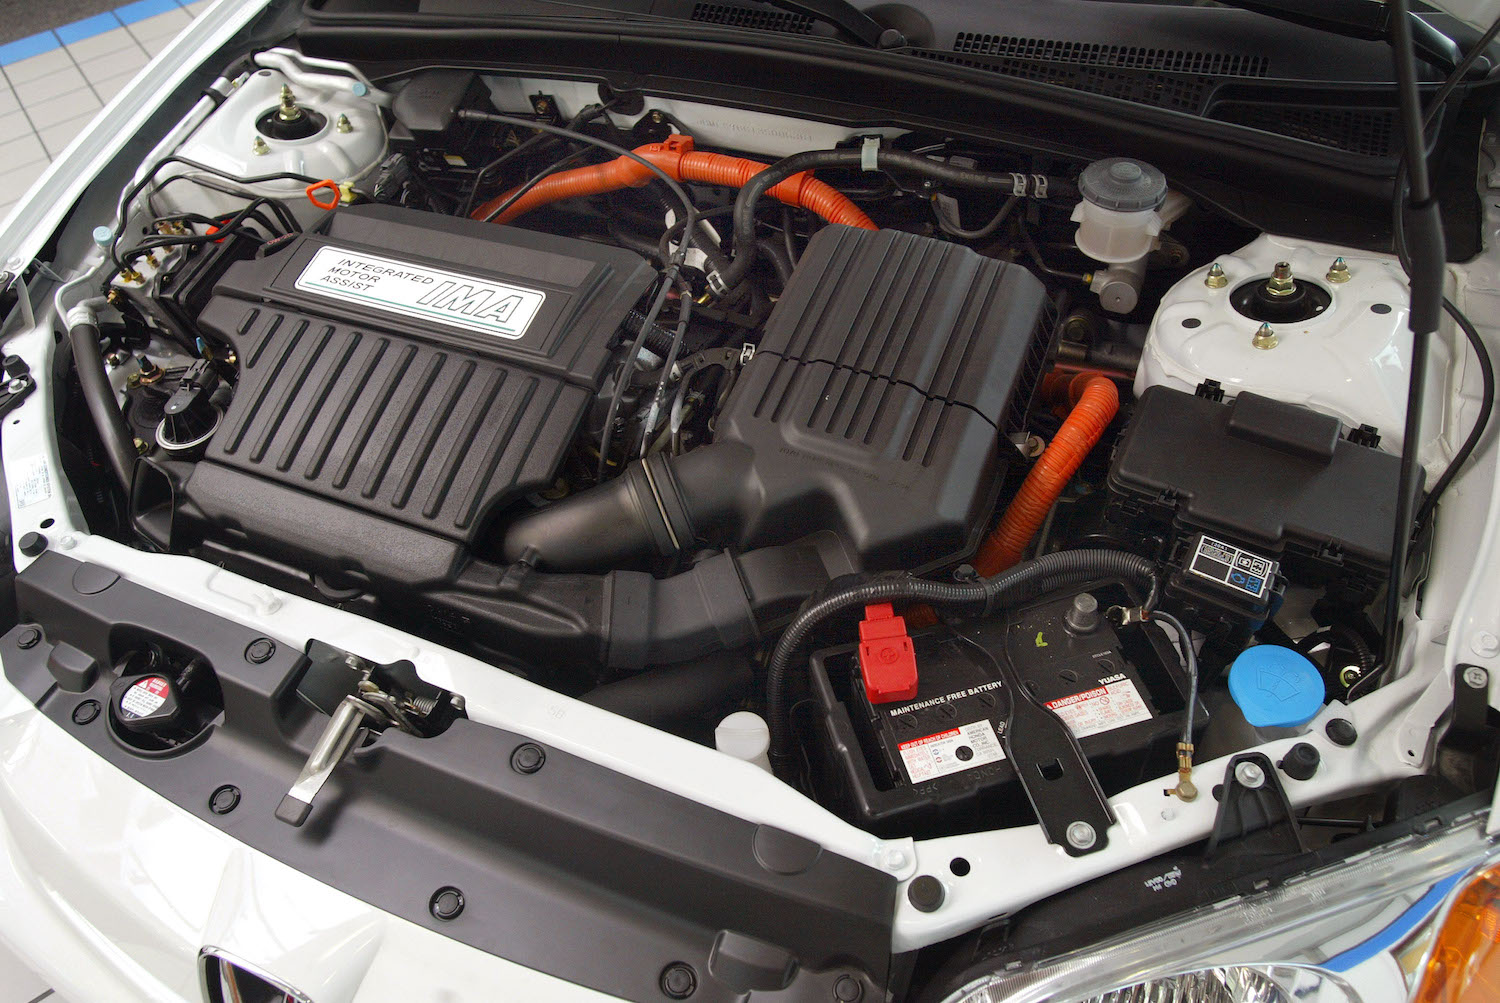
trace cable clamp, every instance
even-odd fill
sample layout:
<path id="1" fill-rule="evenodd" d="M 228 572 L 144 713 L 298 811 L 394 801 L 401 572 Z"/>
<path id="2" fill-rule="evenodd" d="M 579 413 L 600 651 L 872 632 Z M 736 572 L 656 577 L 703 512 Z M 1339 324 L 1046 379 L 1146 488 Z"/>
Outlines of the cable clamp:
<path id="1" fill-rule="evenodd" d="M 878 163 L 878 157 L 881 141 L 880 136 L 868 136 L 863 139 L 861 150 L 861 171 L 872 172 L 879 170 Z"/>

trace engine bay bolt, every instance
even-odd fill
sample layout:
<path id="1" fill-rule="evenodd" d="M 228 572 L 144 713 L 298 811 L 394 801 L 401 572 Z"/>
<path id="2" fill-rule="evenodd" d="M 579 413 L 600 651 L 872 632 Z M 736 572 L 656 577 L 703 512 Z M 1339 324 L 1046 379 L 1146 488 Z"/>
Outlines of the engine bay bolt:
<path id="1" fill-rule="evenodd" d="M 1029 458 L 1034 459 L 1040 457 L 1045 450 L 1047 444 L 1045 440 L 1036 435 L 1029 435 L 1026 439 L 1023 448 L 1024 454 Z"/>
<path id="2" fill-rule="evenodd" d="M 353 126 L 346 114 L 341 113 L 336 119 L 335 126 L 337 132 L 346 134 L 354 132 Z"/>
<path id="3" fill-rule="evenodd" d="M 1236 765 L 1234 773 L 1236 781 L 1242 786 L 1252 790 L 1261 788 L 1266 783 L 1266 777 L 1263 769 L 1256 763 L 1249 761 L 1243 761 Z"/>
<path id="4" fill-rule="evenodd" d="M 654 124 L 663 124 L 666 118 L 660 110 L 654 110 L 649 114 L 650 121 Z"/>
<path id="5" fill-rule="evenodd" d="M 296 103 L 293 91 L 288 84 L 283 84 L 280 93 L 280 102 L 277 115 L 282 122 L 294 122 L 300 120 L 305 113 Z"/>
<path id="6" fill-rule="evenodd" d="M 1210 266 L 1203 283 L 1209 288 L 1216 289 L 1225 287 L 1228 283 L 1228 278 L 1221 265 L 1217 261 Z"/>
<path id="7" fill-rule="evenodd" d="M 1475 653 L 1482 657 L 1492 657 L 1500 653 L 1500 638 L 1488 631 L 1479 631 L 1472 640 L 1471 646 Z"/>
<path id="8" fill-rule="evenodd" d="M 1274 297 L 1285 297 L 1291 295 L 1297 290 L 1290 263 L 1285 261 L 1276 262 L 1270 277 L 1265 284 L 1265 290 L 1268 295 Z"/>
<path id="9" fill-rule="evenodd" d="M 263 138 L 257 135 L 254 139 L 252 146 L 252 153 L 257 156 L 262 156 L 270 154 L 270 148 Z"/>
<path id="10" fill-rule="evenodd" d="M 1279 343 L 1279 337 L 1271 327 L 1269 323 L 1262 323 L 1252 339 L 1252 346 L 1257 349 L 1264 350 L 1274 349 Z"/>
<path id="11" fill-rule="evenodd" d="M 1325 277 L 1329 283 L 1341 283 L 1346 282 L 1352 277 L 1344 257 L 1340 256 L 1335 258 Z"/>
<path id="12" fill-rule="evenodd" d="M 662 992 L 671 999 L 687 999 L 695 993 L 697 986 L 696 974 L 693 968 L 685 963 L 678 962 L 669 965 L 662 971 L 659 981 Z"/>
<path id="13" fill-rule="evenodd" d="M 133 444 L 138 454 L 145 455 L 150 449 L 150 443 L 146 440 L 140 437 L 133 438 Z"/>
<path id="14" fill-rule="evenodd" d="M 896 871 L 904 870 L 908 863 L 907 854 L 901 849 L 893 848 L 888 851 L 885 856 L 885 865 L 889 870 Z"/>
<path id="15" fill-rule="evenodd" d="M 1487 689 L 1489 684 L 1489 675 L 1485 668 L 1471 665 L 1464 668 L 1462 676 L 1464 683 L 1474 690 Z"/>
<path id="16" fill-rule="evenodd" d="M 1095 844 L 1097 837 L 1094 827 L 1087 822 L 1079 820 L 1069 824 L 1066 830 L 1066 838 L 1069 845 L 1078 850 L 1087 850 Z"/>
<path id="17" fill-rule="evenodd" d="M 1099 605 L 1097 599 L 1090 593 L 1081 593 L 1075 597 L 1064 618 L 1068 629 L 1079 634 L 1091 633 L 1099 626 L 1100 620 Z"/>

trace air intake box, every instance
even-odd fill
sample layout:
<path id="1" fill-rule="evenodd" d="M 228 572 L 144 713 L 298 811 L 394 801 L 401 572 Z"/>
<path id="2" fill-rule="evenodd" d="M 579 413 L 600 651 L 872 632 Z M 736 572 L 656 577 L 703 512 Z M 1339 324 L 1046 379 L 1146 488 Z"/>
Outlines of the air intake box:
<path id="1" fill-rule="evenodd" d="M 895 231 L 829 226 L 814 235 L 769 319 L 754 357 L 744 366 L 716 422 L 715 441 L 678 457 L 655 453 L 611 481 L 514 522 L 505 535 L 505 555 L 559 570 L 616 567 L 710 546 L 748 549 L 787 542 L 820 531 L 835 531 L 861 566 L 921 569 L 972 551 L 988 518 L 1012 448 L 1005 436 L 1020 426 L 1048 348 L 1050 326 L 1043 287 L 1029 272 L 949 243 Z"/>
<path id="2" fill-rule="evenodd" d="M 1050 332 L 1043 285 L 1025 269 L 979 255 L 961 246 L 893 230 L 874 231 L 831 225 L 812 238 L 718 422 L 716 441 L 747 445 L 754 454 L 753 477 L 764 493 L 764 503 L 740 529 L 741 543 L 752 546 L 817 528 L 837 528 L 867 565 L 914 568 L 972 550 L 995 501 L 1006 459 L 1015 453 L 1005 434 L 1019 429 L 1047 351 Z"/>

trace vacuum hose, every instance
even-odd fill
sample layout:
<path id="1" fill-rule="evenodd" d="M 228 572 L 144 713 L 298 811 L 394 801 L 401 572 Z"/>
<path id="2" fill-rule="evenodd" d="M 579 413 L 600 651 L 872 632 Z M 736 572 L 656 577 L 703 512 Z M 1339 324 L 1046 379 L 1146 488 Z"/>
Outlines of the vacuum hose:
<path id="1" fill-rule="evenodd" d="M 993 577 L 971 582 L 941 582 L 915 578 L 903 573 L 876 577 L 809 597 L 778 640 L 767 663 L 766 705 L 771 734 L 771 760 L 781 773 L 792 761 L 792 731 L 788 701 L 788 681 L 795 654 L 819 624 L 840 612 L 872 603 L 904 601 L 943 605 L 975 605 L 988 608 L 999 602 L 1012 602 L 1038 596 L 1069 583 L 1107 577 L 1139 582 L 1148 592 L 1145 608 L 1155 605 L 1155 564 L 1137 555 L 1113 550 L 1079 550 L 1054 552 Z"/>

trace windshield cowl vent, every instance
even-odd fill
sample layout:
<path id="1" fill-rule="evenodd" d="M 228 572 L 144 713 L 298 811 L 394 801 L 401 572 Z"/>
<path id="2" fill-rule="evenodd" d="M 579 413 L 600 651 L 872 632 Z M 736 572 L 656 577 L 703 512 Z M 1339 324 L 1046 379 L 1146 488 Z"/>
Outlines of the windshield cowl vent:
<path id="1" fill-rule="evenodd" d="M 692 7 L 691 20 L 730 26 L 798 34 L 811 34 L 815 22 L 811 17 L 786 11 L 765 10 L 731 4 L 699 2 Z"/>
<path id="2" fill-rule="evenodd" d="M 1224 77 L 1267 77 L 1270 71 L 1270 61 L 1267 57 L 1217 52 L 1115 45 L 1098 43 L 961 32 L 957 34 L 952 49 L 956 53 L 991 56 L 1003 58 L 1142 71 L 1156 71 Z"/>

